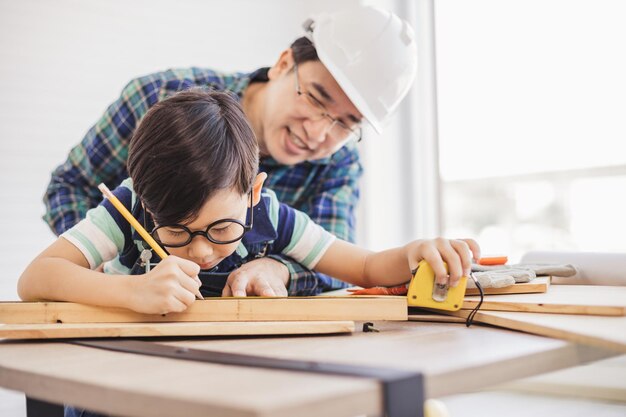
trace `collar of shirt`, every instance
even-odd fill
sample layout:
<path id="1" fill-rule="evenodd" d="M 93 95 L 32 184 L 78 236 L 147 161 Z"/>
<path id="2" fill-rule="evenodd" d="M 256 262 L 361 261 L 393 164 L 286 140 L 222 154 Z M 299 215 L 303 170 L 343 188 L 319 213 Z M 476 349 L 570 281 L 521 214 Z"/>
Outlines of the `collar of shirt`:
<path id="1" fill-rule="evenodd" d="M 235 94 L 238 101 L 240 102 L 249 84 L 257 82 L 265 82 L 269 81 L 268 72 L 270 67 L 262 67 L 250 73 L 236 73 L 226 81 L 224 81 L 223 89 Z M 211 87 L 210 83 L 207 87 Z"/>

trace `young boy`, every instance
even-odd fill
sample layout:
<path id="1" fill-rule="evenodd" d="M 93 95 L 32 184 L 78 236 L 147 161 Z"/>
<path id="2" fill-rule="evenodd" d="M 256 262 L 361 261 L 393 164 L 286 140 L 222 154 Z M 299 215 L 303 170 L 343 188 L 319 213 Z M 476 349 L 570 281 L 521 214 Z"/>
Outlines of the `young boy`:
<path id="1" fill-rule="evenodd" d="M 223 296 L 240 296 L 250 292 L 262 295 L 286 295 L 289 283 L 271 273 L 245 274 L 246 262 L 263 256 L 286 255 L 306 267 L 363 287 L 397 285 L 408 281 L 418 262 L 424 258 L 434 268 L 438 282 L 455 285 L 461 276 L 469 274 L 472 256 L 479 259 L 479 247 L 473 240 L 418 240 L 397 248 L 375 253 L 338 239 L 311 221 L 307 215 L 278 202 L 273 192 L 261 191 L 266 174 L 258 173 L 258 143 L 236 100 L 226 93 L 189 90 L 175 95 L 153 106 L 141 122 L 131 141 L 128 158 L 129 178 L 113 191 L 116 196 L 171 256 L 160 262 L 158 258 L 108 200 L 88 212 L 87 218 L 66 232 L 31 263 L 20 277 L 17 291 L 23 300 L 49 299 L 128 308 L 138 312 L 159 314 L 184 311 L 200 293 L 200 271 L 231 272 L 222 291 Z M 444 260 L 449 265 L 449 277 L 443 265 Z M 104 273 L 96 270 L 103 263 L 105 267 Z M 150 260 L 159 264 L 150 269 Z"/>

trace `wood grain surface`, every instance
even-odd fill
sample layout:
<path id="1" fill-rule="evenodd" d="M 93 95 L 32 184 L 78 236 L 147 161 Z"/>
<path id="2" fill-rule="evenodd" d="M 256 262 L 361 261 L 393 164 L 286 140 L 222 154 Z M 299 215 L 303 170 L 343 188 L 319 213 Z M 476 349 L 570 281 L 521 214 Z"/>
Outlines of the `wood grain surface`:
<path id="1" fill-rule="evenodd" d="M 491 295 L 486 296 L 480 310 L 531 312 L 564 314 L 620 316 L 626 315 L 626 287 L 610 286 L 564 285 L 553 285 L 546 293 L 530 294 L 513 294 Z M 466 297 L 462 309 L 473 309 L 479 301 L 479 297 Z"/>
<path id="2" fill-rule="evenodd" d="M 475 321 L 509 329 L 565 340 L 612 350 L 619 352 L 626 353 L 626 316 L 590 316 L 563 314 L 514 312 L 494 311 L 481 311 L 475 315 Z M 466 317 L 469 313 L 468 309 L 455 312 L 445 312 L 448 314 L 459 317 Z"/>
<path id="3" fill-rule="evenodd" d="M 130 310 L 119 308 L 91 306 L 81 304 L 62 302 L 0 302 L 0 323 L 11 324 L 56 323 L 82 323 L 159 322 L 204 322 L 263 321 L 293 321 L 358 320 L 362 321 L 383 320 L 407 320 L 407 304 L 406 297 L 378 297 L 300 297 L 278 298 L 249 297 L 241 298 L 210 298 L 203 300 L 197 300 L 184 312 L 161 315 L 136 313 Z"/>
<path id="4" fill-rule="evenodd" d="M 120 337 L 162 337 L 185 336 L 243 336 L 262 335 L 317 334 L 348 333 L 354 331 L 354 321 L 302 321 L 298 322 L 280 321 L 272 322 L 191 322 L 169 323 L 58 323 L 36 324 L 0 324 L 0 338 L 15 339 L 42 339 Z"/>

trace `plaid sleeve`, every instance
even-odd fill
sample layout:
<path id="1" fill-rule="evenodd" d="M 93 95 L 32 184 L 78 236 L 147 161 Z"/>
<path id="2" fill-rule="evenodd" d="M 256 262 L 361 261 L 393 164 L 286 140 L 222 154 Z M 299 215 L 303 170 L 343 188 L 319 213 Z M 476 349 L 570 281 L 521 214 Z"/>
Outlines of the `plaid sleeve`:
<path id="1" fill-rule="evenodd" d="M 46 212 L 43 218 L 58 236 L 72 227 L 85 217 L 87 211 L 98 204 L 103 199 L 96 185 L 103 182 L 113 190 L 127 176 L 126 165 L 129 141 L 138 122 L 152 104 L 156 103 L 159 92 L 158 86 L 147 77 L 132 80 L 123 90 L 119 98 L 109 106 L 103 115 L 87 133 L 81 142 L 71 150 L 66 161 L 54 170 L 44 198 Z"/>
<path id="2" fill-rule="evenodd" d="M 103 115 L 87 133 L 81 142 L 71 150 L 67 160 L 53 171 L 50 182 L 43 199 L 46 207 L 46 212 L 43 218 L 58 236 L 79 222 L 90 208 L 94 207 L 103 199 L 96 186 L 103 181 L 109 188 L 114 189 L 127 177 L 126 164 L 129 142 L 138 123 L 152 105 L 174 93 L 198 85 L 219 89 L 230 89 L 238 92 L 245 84 L 246 78 L 228 76 L 209 70 L 194 68 L 172 69 L 134 79 L 124 88 L 119 98 L 109 106 Z"/>
<path id="3" fill-rule="evenodd" d="M 332 157 L 333 163 L 327 165 L 319 181 L 317 181 L 318 187 L 305 204 L 299 206 L 298 209 L 308 214 L 313 221 L 339 238 L 347 241 L 354 242 L 355 232 L 355 224 L 354 213 L 359 197 L 358 182 L 362 174 L 362 169 L 356 148 L 351 146 L 345 146 Z M 285 256 L 271 255 L 272 258 L 285 264 L 290 272 L 290 281 L 288 289 L 290 295 L 315 295 L 325 291 L 343 288 L 349 285 L 342 281 L 323 274 L 313 272 Z"/>

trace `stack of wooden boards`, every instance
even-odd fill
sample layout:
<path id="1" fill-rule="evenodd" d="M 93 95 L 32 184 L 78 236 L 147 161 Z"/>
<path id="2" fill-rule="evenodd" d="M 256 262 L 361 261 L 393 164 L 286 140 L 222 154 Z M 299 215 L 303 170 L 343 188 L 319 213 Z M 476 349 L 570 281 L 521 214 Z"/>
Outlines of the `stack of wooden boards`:
<path id="1" fill-rule="evenodd" d="M 361 296 L 345 295 L 345 291 L 334 296 L 273 298 L 256 297 L 238 298 L 214 298 L 196 302 L 183 313 L 160 315 L 142 314 L 119 308 L 100 307 L 61 302 L 0 302 L 0 338 L 39 338 L 131 337 L 184 336 L 217 336 L 344 333 L 354 331 L 354 321 L 393 320 L 397 321 L 414 320 L 463 322 L 479 300 L 469 289 L 462 308 L 459 312 L 446 312 L 447 316 L 407 314 L 407 299 L 403 296 Z M 626 352 L 626 287 L 571 285 L 550 285 L 549 277 L 539 277 L 529 283 L 498 289 L 487 289 L 483 304 L 474 318 L 475 322 Z"/>
<path id="2" fill-rule="evenodd" d="M 0 302 L 0 338 L 26 339 L 112 337 L 205 336 L 268 335 L 291 334 L 323 334 L 353 332 L 355 327 L 354 320 L 361 321 L 388 320 L 407 321 L 406 297 L 360 297 L 311 297 L 277 298 L 252 297 L 240 298 L 211 298 L 194 302 L 185 312 L 161 315 L 143 314 L 120 308 L 98 307 L 65 302 Z"/>
<path id="3" fill-rule="evenodd" d="M 516 330 L 587 344 L 619 351 L 626 352 L 626 287 L 582 285 L 549 285 L 549 277 L 540 277 L 526 284 L 519 284 L 499 289 L 487 289 L 481 308 L 473 321 Z M 446 313 L 464 320 L 478 303 L 480 298 L 470 294 L 465 299 L 462 309 L 457 312 Z"/>

